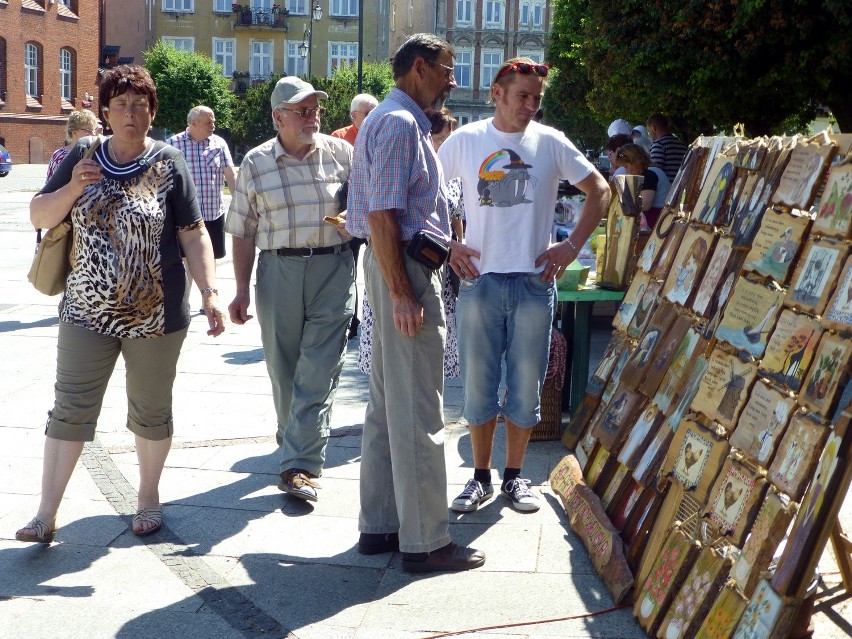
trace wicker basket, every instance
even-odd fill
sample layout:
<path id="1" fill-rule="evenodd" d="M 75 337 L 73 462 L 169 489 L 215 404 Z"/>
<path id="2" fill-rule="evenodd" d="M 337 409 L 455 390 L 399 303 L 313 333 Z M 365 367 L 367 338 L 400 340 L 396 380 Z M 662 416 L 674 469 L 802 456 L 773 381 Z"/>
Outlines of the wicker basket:
<path id="1" fill-rule="evenodd" d="M 554 382 L 552 378 L 547 378 L 542 391 L 541 400 L 541 420 L 533 429 L 530 437 L 530 441 L 559 440 L 562 435 L 561 390 Z"/>

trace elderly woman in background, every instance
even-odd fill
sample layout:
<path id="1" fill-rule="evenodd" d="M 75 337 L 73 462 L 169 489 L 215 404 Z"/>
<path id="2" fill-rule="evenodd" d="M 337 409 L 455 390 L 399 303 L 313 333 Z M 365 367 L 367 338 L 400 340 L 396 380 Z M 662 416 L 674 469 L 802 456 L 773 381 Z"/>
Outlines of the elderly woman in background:
<path id="1" fill-rule="evenodd" d="M 40 504 L 35 518 L 15 534 L 19 541 L 47 543 L 54 539 L 58 508 L 85 441 L 92 441 L 106 388 L 119 354 L 125 359 L 128 408 L 126 427 L 134 433 L 140 476 L 137 511 L 132 524 L 133 534 L 146 535 L 161 529 L 163 523 L 158 486 L 173 434 L 172 393 L 178 357 L 190 323 L 182 249 L 192 274 L 203 295 L 210 336 L 218 336 L 224 329 L 224 316 L 218 304 L 212 246 L 203 223 L 192 179 L 180 150 L 147 137 L 158 106 L 156 89 L 148 73 L 139 66 L 119 66 L 105 73 L 98 92 L 105 120 L 114 133 L 99 145 L 91 159 L 83 156 L 98 138 L 83 138 L 68 154 L 44 188 L 31 200 L 31 220 L 36 227 L 53 228 L 69 215 L 74 229 L 72 267 L 59 309 L 58 353 L 54 408 L 48 413 Z"/>
<path id="2" fill-rule="evenodd" d="M 76 144 L 81 138 L 96 135 L 100 126 L 96 116 L 92 111 L 85 109 L 81 109 L 70 114 L 66 123 L 65 146 L 58 149 L 54 152 L 49 160 L 46 179 L 49 181 L 56 169 L 68 153 Z"/>
<path id="3" fill-rule="evenodd" d="M 625 168 L 629 175 L 642 175 L 644 179 L 641 192 L 643 213 L 649 228 L 654 228 L 661 212 L 671 185 L 669 180 L 662 169 L 653 164 L 649 153 L 642 147 L 633 143 L 622 145 L 616 154 L 616 164 Z"/>

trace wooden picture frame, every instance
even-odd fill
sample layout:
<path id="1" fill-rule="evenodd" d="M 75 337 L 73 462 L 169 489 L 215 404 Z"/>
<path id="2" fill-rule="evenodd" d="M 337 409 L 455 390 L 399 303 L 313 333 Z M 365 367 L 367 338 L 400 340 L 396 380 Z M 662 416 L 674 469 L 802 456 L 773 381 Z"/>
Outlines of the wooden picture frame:
<path id="1" fill-rule="evenodd" d="M 767 345 L 759 370 L 761 375 L 797 393 L 801 387 L 803 380 L 816 351 L 824 329 L 817 319 L 785 309 L 781 313 Z"/>
<path id="2" fill-rule="evenodd" d="M 715 224 L 717 216 L 724 211 L 724 207 L 735 180 L 735 157 L 720 155 L 715 158 L 705 179 L 704 184 L 698 196 L 691 218 L 699 223 L 707 225 Z"/>
<path id="3" fill-rule="evenodd" d="M 715 238 L 713 232 L 705 228 L 690 225 L 683 237 L 668 275 L 662 288 L 662 295 L 671 302 L 686 306 L 701 279 L 702 274 L 707 264 L 707 259 L 712 249 Z"/>
<path id="4" fill-rule="evenodd" d="M 826 327 L 838 331 L 852 332 L 852 255 L 846 259 L 836 288 L 829 300 L 822 318 L 822 322 Z"/>
<path id="5" fill-rule="evenodd" d="M 736 283 L 732 294 L 725 307 L 721 320 L 715 334 L 718 339 L 724 341 L 756 358 L 762 357 L 768 340 L 782 305 L 785 292 L 781 289 L 774 289 L 741 276 Z"/>
<path id="6" fill-rule="evenodd" d="M 656 259 L 651 275 L 656 279 L 663 280 L 667 277 L 673 261 L 681 244 L 681 241 L 689 225 L 684 221 L 680 220 L 674 222 Z"/>
<path id="7" fill-rule="evenodd" d="M 810 225 L 810 217 L 798 216 L 770 209 L 764 215 L 743 266 L 744 270 L 754 272 L 773 279 L 783 285 L 787 283 L 793 263 L 800 251 L 800 246 Z"/>
<path id="8" fill-rule="evenodd" d="M 821 179 L 832 158 L 837 151 L 837 146 L 832 144 L 821 145 L 817 144 L 799 143 L 792 150 L 787 164 L 771 200 L 782 205 L 807 211 L 811 205 L 817 189 L 821 183 Z"/>
<path id="9" fill-rule="evenodd" d="M 646 372 L 651 369 L 659 355 L 669 328 L 678 316 L 677 307 L 663 299 L 657 305 L 636 347 L 625 365 L 621 379 L 621 383 L 632 390 L 637 390 Z"/>
<path id="10" fill-rule="evenodd" d="M 800 502 L 810 479 L 813 475 L 820 455 L 830 431 L 829 427 L 811 418 L 805 413 L 796 413 L 792 417 L 787 430 L 781 440 L 775 458 L 769 467 L 767 477 L 772 486 L 786 494 L 795 502 Z"/>
<path id="11" fill-rule="evenodd" d="M 799 396 L 799 402 L 815 413 L 827 417 L 833 409 L 837 395 L 838 389 L 844 385 L 849 373 L 850 361 L 852 357 L 852 341 L 835 333 L 825 333 L 822 337 L 817 348 L 811 365 L 804 379 Z"/>
<path id="12" fill-rule="evenodd" d="M 650 400 L 638 414 L 639 416 L 631 428 L 618 454 L 618 461 L 631 469 L 635 468 L 647 444 L 654 438 L 662 423 L 665 416 Z"/>
<path id="13" fill-rule="evenodd" d="M 652 280 L 649 274 L 639 271 L 633 279 L 613 319 L 613 328 L 620 332 L 626 333 L 640 302 Z"/>
<path id="14" fill-rule="evenodd" d="M 675 350 L 670 362 L 663 375 L 654 394 L 653 401 L 663 412 L 667 413 L 694 360 L 706 350 L 707 343 L 694 328 L 689 328 L 684 335 Z M 651 386 L 643 389 L 640 385 L 640 390 L 647 395 L 644 391 Z"/>
<path id="15" fill-rule="evenodd" d="M 620 385 L 613 396 L 612 400 L 603 411 L 599 419 L 592 428 L 592 433 L 604 448 L 613 454 L 617 453 L 623 439 L 632 423 L 634 411 L 641 402 L 641 396 L 637 393 L 624 386 Z"/>
<path id="16" fill-rule="evenodd" d="M 691 409 L 704 415 L 709 419 L 718 422 L 726 431 L 731 432 L 748 398 L 751 387 L 757 376 L 757 367 L 755 363 L 744 361 L 738 357 L 721 349 L 717 346 L 713 350 L 709 358 L 708 368 L 703 377 L 701 385 L 691 403 Z"/>
<path id="17" fill-rule="evenodd" d="M 645 369 L 644 375 L 637 389 L 647 397 L 652 398 L 658 390 L 661 380 L 673 364 L 674 360 L 678 356 L 680 347 L 688 331 L 692 328 L 693 320 L 687 315 L 678 313 L 666 332 L 655 353 L 650 363 Z"/>
<path id="18" fill-rule="evenodd" d="M 829 239 L 812 239 L 807 242 L 793 276 L 785 301 L 785 305 L 816 315 L 822 314 L 838 280 L 841 269 L 849 251 L 849 247 L 841 242 Z"/>
<path id="19" fill-rule="evenodd" d="M 823 192 L 813 228 L 814 232 L 830 237 L 845 239 L 852 237 L 852 162 L 841 165 L 835 165 L 830 168 L 827 182 Z"/>
<path id="20" fill-rule="evenodd" d="M 798 407 L 794 398 L 773 388 L 760 379 L 753 386 L 748 399 L 740 415 L 729 442 L 731 446 L 736 447 L 741 453 L 764 468 L 768 467 L 784 433 L 791 417 Z"/>
<path id="21" fill-rule="evenodd" d="M 694 420 L 686 419 L 680 425 L 674 435 L 662 468 L 662 474 L 672 480 L 680 483 L 698 502 L 705 503 L 714 482 L 728 455 L 730 447 L 726 438 Z"/>
<path id="22" fill-rule="evenodd" d="M 741 546 L 744 538 L 750 528 L 762 502 L 767 483 L 762 475 L 753 471 L 741 463 L 729 457 L 724 464 L 716 480 L 706 507 L 705 517 L 711 522 L 720 536 L 727 536 L 727 541 L 736 546 Z"/>
<path id="23" fill-rule="evenodd" d="M 733 251 L 733 239 L 729 237 L 719 238 L 708 260 L 706 270 L 701 278 L 690 306 L 698 314 L 705 317 L 728 265 Z"/>

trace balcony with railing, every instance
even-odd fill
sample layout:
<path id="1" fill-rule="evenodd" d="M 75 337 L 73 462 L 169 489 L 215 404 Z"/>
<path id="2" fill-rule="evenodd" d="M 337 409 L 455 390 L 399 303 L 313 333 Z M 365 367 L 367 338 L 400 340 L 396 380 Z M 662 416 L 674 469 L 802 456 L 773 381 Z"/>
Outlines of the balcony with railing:
<path id="1" fill-rule="evenodd" d="M 235 18 L 235 28 L 269 28 L 282 30 L 286 32 L 288 29 L 286 19 L 289 15 L 289 11 L 284 8 L 274 7 L 271 9 L 263 9 L 253 8 L 248 5 L 233 4 L 232 7 Z"/>

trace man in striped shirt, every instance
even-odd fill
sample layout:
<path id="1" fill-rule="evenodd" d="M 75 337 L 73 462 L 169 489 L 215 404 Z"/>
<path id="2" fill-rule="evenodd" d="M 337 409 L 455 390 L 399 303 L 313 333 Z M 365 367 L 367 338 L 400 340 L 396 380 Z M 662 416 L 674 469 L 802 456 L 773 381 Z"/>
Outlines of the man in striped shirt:
<path id="1" fill-rule="evenodd" d="M 648 117 L 646 127 L 652 142 L 650 149 L 650 153 L 653 163 L 663 171 L 672 183 L 688 150 L 687 145 L 671 133 L 668 117 L 658 113 Z"/>

